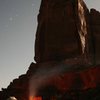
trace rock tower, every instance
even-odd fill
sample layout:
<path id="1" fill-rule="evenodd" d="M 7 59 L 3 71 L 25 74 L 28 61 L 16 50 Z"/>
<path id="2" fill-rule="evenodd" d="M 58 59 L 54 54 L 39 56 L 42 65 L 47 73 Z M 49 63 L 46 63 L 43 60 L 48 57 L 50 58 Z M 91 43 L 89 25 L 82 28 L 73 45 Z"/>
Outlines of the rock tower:
<path id="1" fill-rule="evenodd" d="M 100 38 L 100 13 L 94 9 L 92 9 L 89 11 L 86 5 L 83 0 L 42 0 L 41 3 L 40 10 L 38 16 L 38 25 L 36 34 L 35 47 L 35 59 L 36 63 L 31 63 L 31 64 L 26 74 L 19 76 L 19 78 L 15 79 L 11 82 L 7 88 L 3 89 L 0 92 L 0 100 L 7 100 L 7 98 L 11 97 L 15 97 L 19 100 L 100 100 L 100 44 L 99 46 Z"/>

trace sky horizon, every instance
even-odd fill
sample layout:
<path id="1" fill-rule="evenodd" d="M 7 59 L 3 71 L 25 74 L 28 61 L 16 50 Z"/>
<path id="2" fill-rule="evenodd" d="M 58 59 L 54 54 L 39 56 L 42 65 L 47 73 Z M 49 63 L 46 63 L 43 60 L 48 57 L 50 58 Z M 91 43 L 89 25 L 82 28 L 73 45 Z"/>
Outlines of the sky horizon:
<path id="1" fill-rule="evenodd" d="M 39 10 L 41 0 L 4 0 L 0 0 L 0 91 L 2 87 L 3 88 L 6 88 L 13 80 L 14 79 L 19 77 L 20 75 L 25 74 L 28 69 L 28 68 L 32 61 L 33 63 L 34 61 L 34 47 L 35 37 L 37 26 L 37 17 Z M 94 8 L 100 11 L 100 5 L 99 7 L 100 1 L 90 0 L 83 0 L 85 1 L 88 8 Z"/>

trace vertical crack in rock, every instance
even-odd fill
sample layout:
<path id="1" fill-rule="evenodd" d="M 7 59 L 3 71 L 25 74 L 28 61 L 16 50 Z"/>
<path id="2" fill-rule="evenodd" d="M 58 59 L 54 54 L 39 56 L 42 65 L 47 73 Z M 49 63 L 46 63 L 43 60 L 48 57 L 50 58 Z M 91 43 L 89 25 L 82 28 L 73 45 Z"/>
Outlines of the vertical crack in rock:
<path id="1" fill-rule="evenodd" d="M 85 38 L 87 34 L 87 30 L 86 21 L 84 13 L 84 9 L 81 3 L 82 1 L 78 3 L 78 13 L 79 11 L 78 15 L 79 13 L 80 25 L 81 23 L 80 27 L 81 25 L 79 32 L 80 38 L 81 40 L 82 50 L 83 54 L 85 52 L 86 40 Z M 81 0 L 79 0 L 79 1 L 80 1 Z"/>

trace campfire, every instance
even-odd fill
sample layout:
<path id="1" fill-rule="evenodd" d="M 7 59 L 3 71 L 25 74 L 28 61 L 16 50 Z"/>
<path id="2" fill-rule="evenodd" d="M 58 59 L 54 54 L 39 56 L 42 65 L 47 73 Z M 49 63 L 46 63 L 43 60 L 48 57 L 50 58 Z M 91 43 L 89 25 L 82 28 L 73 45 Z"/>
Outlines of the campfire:
<path id="1" fill-rule="evenodd" d="M 31 95 L 30 100 L 44 100 L 42 96 L 39 96 L 33 97 Z M 56 100 L 56 97 L 53 96 L 49 99 L 52 100 Z"/>
<path id="2" fill-rule="evenodd" d="M 30 96 L 30 99 L 28 100 L 43 100 L 41 96 L 35 96 L 37 97 Z"/>

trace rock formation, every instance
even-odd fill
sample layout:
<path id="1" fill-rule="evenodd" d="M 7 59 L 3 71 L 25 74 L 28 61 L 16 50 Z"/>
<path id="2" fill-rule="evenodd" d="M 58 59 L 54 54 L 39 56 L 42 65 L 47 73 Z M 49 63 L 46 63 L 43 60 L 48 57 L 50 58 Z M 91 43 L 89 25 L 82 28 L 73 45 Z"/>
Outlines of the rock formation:
<path id="1" fill-rule="evenodd" d="M 99 54 L 100 48 L 99 44 L 100 40 L 100 34 L 99 36 L 100 30 L 100 15 L 99 11 L 94 10 L 96 9 L 91 9 L 90 12 L 90 17 L 91 31 L 93 39 L 94 55 L 95 63 L 98 64 L 100 64 L 100 52 Z"/>
<path id="2" fill-rule="evenodd" d="M 40 12 L 38 16 L 38 27 L 36 37 L 35 52 L 35 58 L 36 62 L 41 62 L 57 60 L 64 60 L 64 59 L 76 57 L 85 55 L 89 56 L 88 52 L 88 36 L 89 30 L 88 30 L 86 25 L 88 21 L 88 16 L 89 12 L 86 6 L 82 0 L 61 0 L 54 0 L 56 1 L 48 0 L 47 2 L 44 0 L 42 0 Z"/>
<path id="3" fill-rule="evenodd" d="M 90 13 L 85 3 L 81 0 L 42 0 L 38 17 L 38 24 L 36 36 L 35 47 L 35 59 L 36 63 L 31 63 L 29 69 L 25 75 L 21 75 L 18 79 L 14 79 L 6 89 L 2 89 L 0 93 L 0 100 L 8 100 L 6 99 L 12 96 L 16 97 L 19 100 L 100 100 L 100 55 L 99 51 L 100 51 L 99 43 L 100 23 L 99 18 L 100 20 L 100 13 L 94 9 L 90 9 Z"/>

